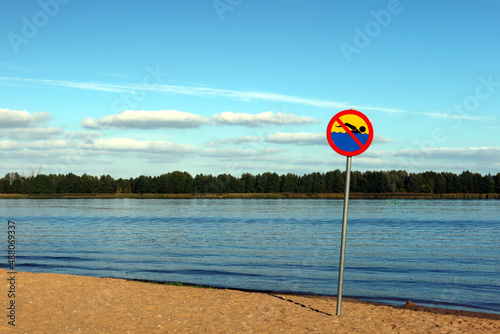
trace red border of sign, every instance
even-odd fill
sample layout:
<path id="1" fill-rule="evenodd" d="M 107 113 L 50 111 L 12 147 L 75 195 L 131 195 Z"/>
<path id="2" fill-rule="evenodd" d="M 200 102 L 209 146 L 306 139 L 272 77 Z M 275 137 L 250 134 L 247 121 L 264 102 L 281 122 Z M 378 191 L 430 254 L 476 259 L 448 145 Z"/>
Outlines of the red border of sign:
<path id="1" fill-rule="evenodd" d="M 373 139 L 374 134 L 373 131 L 373 127 L 370 121 L 367 116 L 356 110 L 350 109 L 348 110 L 344 110 L 340 112 L 333 116 L 328 125 L 326 132 L 326 136 L 329 144 L 333 150 L 342 155 L 350 157 L 358 155 L 366 151 L 371 144 Z M 359 150 L 351 152 L 345 151 L 341 149 L 336 146 L 332 139 L 331 132 L 331 128 L 336 120 L 342 116 L 348 114 L 352 114 L 358 116 L 363 119 L 366 123 L 368 127 L 369 132 L 369 136 L 367 142 Z"/>

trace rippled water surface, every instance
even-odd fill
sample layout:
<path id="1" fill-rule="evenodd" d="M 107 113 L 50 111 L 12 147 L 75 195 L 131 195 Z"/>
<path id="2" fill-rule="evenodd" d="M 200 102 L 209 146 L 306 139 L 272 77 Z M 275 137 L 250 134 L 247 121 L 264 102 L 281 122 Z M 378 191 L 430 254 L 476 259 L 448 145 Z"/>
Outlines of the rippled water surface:
<path id="1" fill-rule="evenodd" d="M 343 200 L 292 199 L 288 200 L 238 199 L 60 199 L 48 200 L 4 199 L 0 201 L 0 218 L 5 222 L 2 234 L 6 235 L 7 220 L 16 221 L 18 271 L 66 273 L 72 274 L 192 283 L 234 288 L 337 295 L 337 288 Z M 493 200 L 400 200 L 396 206 L 393 200 L 350 200 L 343 296 L 400 305 L 408 300 L 429 306 L 500 313 L 500 202 Z M 0 267 L 7 268 L 6 255 Z"/>

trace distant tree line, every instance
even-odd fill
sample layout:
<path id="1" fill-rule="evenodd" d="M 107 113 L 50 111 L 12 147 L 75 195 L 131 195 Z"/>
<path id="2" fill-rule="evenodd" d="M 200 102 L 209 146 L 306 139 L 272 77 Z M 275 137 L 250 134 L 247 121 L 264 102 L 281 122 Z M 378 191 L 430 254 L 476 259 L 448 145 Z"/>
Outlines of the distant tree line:
<path id="1" fill-rule="evenodd" d="M 31 175 L 26 177 L 17 173 L 7 173 L 0 181 L 0 193 L 13 194 L 55 194 L 78 193 L 130 193 L 141 194 L 145 193 L 160 194 L 233 193 L 340 193 L 344 192 L 345 174 L 338 169 L 324 173 L 315 172 L 310 174 L 298 175 L 291 173 L 280 175 L 270 172 L 254 175 L 247 173 L 238 178 L 228 174 L 212 175 L 199 174 L 193 177 L 187 172 L 175 171 L 157 176 L 142 176 L 126 179 L 115 179 L 109 175 L 103 175 L 99 177 L 86 174 L 79 176 L 72 173 L 67 174 Z M 355 171 L 351 172 L 351 192 L 362 193 L 428 193 L 432 194 L 461 193 L 500 193 L 500 173 L 493 175 L 483 175 L 466 171 L 458 175 L 446 172 L 438 173 L 434 172 L 414 173 L 394 171 L 369 171 L 363 172 Z"/>

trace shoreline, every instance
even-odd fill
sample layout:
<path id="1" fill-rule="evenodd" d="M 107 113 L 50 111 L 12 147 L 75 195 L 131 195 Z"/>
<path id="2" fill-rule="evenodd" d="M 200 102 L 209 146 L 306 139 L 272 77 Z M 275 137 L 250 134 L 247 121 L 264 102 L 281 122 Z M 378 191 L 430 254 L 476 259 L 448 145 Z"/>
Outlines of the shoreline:
<path id="1" fill-rule="evenodd" d="M 83 331 L 117 333 L 154 333 L 158 332 L 205 333 L 235 332 L 246 333 L 258 332 L 271 333 L 281 332 L 308 333 L 419 333 L 496 333 L 500 331 L 500 315 L 494 314 L 424 307 L 409 302 L 404 306 L 393 306 L 343 297 L 341 317 L 336 316 L 336 297 L 279 293 L 267 293 L 225 289 L 205 289 L 196 287 L 146 283 L 114 278 L 101 278 L 63 274 L 16 272 L 15 321 L 16 329 L 31 333 L 62 333 Z M 12 329 L 4 316 L 0 326 L 0 332 Z M 0 303 L 5 306 L 8 302 L 6 293 L 0 293 Z M 9 278 L 6 269 L 0 269 L 0 281 Z"/>
<path id="2" fill-rule="evenodd" d="M 181 194 L 118 194 L 96 193 L 80 194 L 82 193 L 67 193 L 65 194 L 0 194 L 0 199 L 96 199 L 119 199 L 123 198 L 132 199 L 197 199 L 201 198 L 242 199 L 344 199 L 344 193 L 223 193 L 219 194 L 205 193 Z M 423 193 L 350 193 L 349 199 L 450 199 L 500 199 L 500 194 L 494 193 L 485 194 L 473 193 L 435 194 Z"/>
<path id="3" fill-rule="evenodd" d="M 250 293 L 259 293 L 271 295 L 286 295 L 299 297 L 318 298 L 336 298 L 336 295 L 321 294 L 317 294 L 310 292 L 300 292 L 272 290 L 264 290 L 214 286 L 201 284 L 170 281 L 160 281 L 137 279 L 132 279 L 120 277 L 107 277 L 97 277 L 100 278 L 105 278 L 150 284 L 164 285 L 166 286 L 189 287 L 204 289 L 227 290 L 238 291 Z M 434 306 L 425 306 L 425 304 L 430 305 L 446 304 L 447 303 L 438 303 L 432 300 L 414 300 L 410 303 L 416 302 L 418 305 L 414 306 L 424 309 L 431 310 L 440 310 L 444 312 L 450 311 L 465 312 L 470 312 L 480 314 L 484 314 L 500 316 L 500 311 L 475 309 L 475 308 L 466 304 L 447 304 L 454 308 Z M 344 294 L 343 299 L 364 303 L 387 306 L 398 308 L 404 308 L 406 303 L 408 303 L 408 299 L 402 298 L 382 298 L 345 295 Z M 380 301 L 377 299 L 383 299 L 388 301 Z"/>

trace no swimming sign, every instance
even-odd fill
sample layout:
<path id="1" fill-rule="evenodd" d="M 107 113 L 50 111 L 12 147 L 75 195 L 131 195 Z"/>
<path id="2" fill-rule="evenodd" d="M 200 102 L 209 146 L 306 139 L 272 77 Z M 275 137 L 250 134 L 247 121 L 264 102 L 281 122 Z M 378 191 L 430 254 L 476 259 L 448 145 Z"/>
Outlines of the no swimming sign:
<path id="1" fill-rule="evenodd" d="M 327 128 L 326 135 L 330 146 L 339 154 L 352 157 L 363 153 L 370 146 L 373 139 L 373 128 L 369 119 L 362 113 L 356 110 L 351 109 L 342 111 L 335 115 L 330 121 Z"/>
<path id="2" fill-rule="evenodd" d="M 362 113 L 356 110 L 351 109 L 340 112 L 331 118 L 326 131 L 326 137 L 331 147 L 338 153 L 347 157 L 343 216 L 342 223 L 341 250 L 339 265 L 339 277 L 337 300 L 337 316 L 341 315 L 342 296 L 345 255 L 348 206 L 350 187 L 350 183 L 351 165 L 352 157 L 360 154 L 367 150 L 371 144 L 374 136 L 373 127 L 369 119 Z"/>

